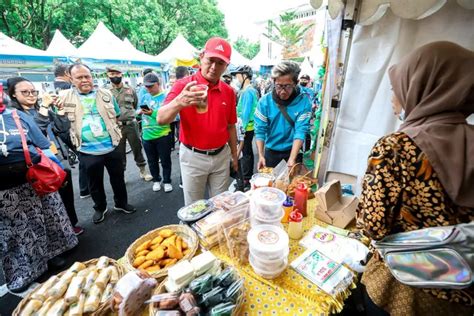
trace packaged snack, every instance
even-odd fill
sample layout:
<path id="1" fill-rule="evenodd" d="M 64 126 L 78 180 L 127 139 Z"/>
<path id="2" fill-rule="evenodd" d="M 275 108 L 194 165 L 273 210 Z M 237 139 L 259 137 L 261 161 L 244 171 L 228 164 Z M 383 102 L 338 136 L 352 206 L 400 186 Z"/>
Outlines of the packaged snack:
<path id="1" fill-rule="evenodd" d="M 98 309 L 102 295 L 103 289 L 97 286 L 98 285 L 93 285 L 88 294 L 85 301 L 84 306 L 84 313 L 90 313 L 94 312 Z"/>
<path id="2" fill-rule="evenodd" d="M 200 235 L 206 236 L 206 237 L 214 234 L 217 233 L 219 223 L 221 222 L 224 217 L 226 213 L 224 210 L 217 210 L 198 221 L 192 226 L 202 234 Z"/>
<path id="3" fill-rule="evenodd" d="M 196 221 L 200 219 L 208 214 L 213 211 L 214 205 L 211 201 L 207 200 L 199 200 L 195 202 L 178 210 L 177 215 L 179 219 L 185 222 L 192 222 Z"/>
<path id="4" fill-rule="evenodd" d="M 186 292 L 182 293 L 179 299 L 179 305 L 182 311 L 186 313 L 187 316 L 190 315 L 198 315 L 200 311 L 200 309 L 197 304 L 195 297 L 189 292 Z"/>
<path id="5" fill-rule="evenodd" d="M 63 316 L 68 306 L 64 299 L 58 299 L 47 312 L 48 316 Z"/>
<path id="6" fill-rule="evenodd" d="M 224 201 L 225 201 L 234 193 L 227 191 L 225 191 L 209 199 L 213 203 L 216 208 L 223 208 Z"/>
<path id="7" fill-rule="evenodd" d="M 195 276 L 199 276 L 201 275 L 207 271 L 214 265 L 217 260 L 217 258 L 209 251 L 205 251 L 199 255 L 193 258 L 192 258 L 190 262 L 193 268 Z"/>
<path id="8" fill-rule="evenodd" d="M 119 281 L 116 285 L 113 296 L 115 302 L 115 306 L 118 305 L 118 316 L 137 315 L 141 315 L 141 311 L 143 310 L 145 302 L 151 297 L 153 290 L 157 286 L 157 281 L 153 278 L 149 277 L 149 274 L 142 272 L 137 272 L 133 271 L 128 273 L 123 277 Z"/>
<path id="9" fill-rule="evenodd" d="M 274 183 L 275 179 L 275 178 L 272 174 L 264 173 L 257 173 L 252 176 L 252 177 L 250 181 L 252 190 L 253 190 L 264 187 L 272 187 Z"/>
<path id="10" fill-rule="evenodd" d="M 111 275 L 111 270 L 108 268 L 104 268 L 106 269 L 102 269 L 94 283 L 97 286 L 104 290 L 109 280 Z"/>
<path id="11" fill-rule="evenodd" d="M 109 264 L 109 258 L 105 256 L 101 256 L 98 261 L 96 265 L 96 266 L 98 269 L 102 269 L 106 268 Z"/>
<path id="12" fill-rule="evenodd" d="M 86 296 L 85 294 L 81 294 L 79 297 L 79 300 L 71 305 L 70 304 L 69 311 L 69 316 L 82 316 L 84 308 L 85 298 L 86 300 Z"/>
<path id="13" fill-rule="evenodd" d="M 47 316 L 48 314 L 49 309 L 51 308 L 56 301 L 56 299 L 52 297 L 50 297 L 43 303 L 40 309 L 35 315 L 36 316 Z"/>
<path id="14" fill-rule="evenodd" d="M 48 290 L 48 292 L 47 296 L 55 298 L 59 298 L 63 296 L 67 289 L 69 284 L 69 280 L 64 280 L 60 279 L 53 287 Z"/>
<path id="15" fill-rule="evenodd" d="M 95 270 L 91 270 L 87 276 L 86 279 L 84 287 L 84 292 L 87 294 L 93 285 L 99 274 L 98 274 L 97 270 L 93 269 Z"/>
<path id="16" fill-rule="evenodd" d="M 109 283 L 106 288 L 102 295 L 101 300 L 100 302 L 103 303 L 107 301 L 112 297 L 113 293 L 113 286 L 115 286 L 111 283 Z"/>
<path id="17" fill-rule="evenodd" d="M 179 304 L 179 292 L 173 292 L 171 293 L 166 293 L 155 295 L 154 295 L 147 301 L 144 303 L 153 303 L 155 307 L 161 310 L 171 310 L 176 308 Z"/>
<path id="18" fill-rule="evenodd" d="M 242 290 L 244 285 L 244 281 L 243 279 L 239 279 L 239 280 L 233 282 L 226 291 L 225 294 L 225 299 L 234 302 L 236 302 L 237 299 L 240 291 Z"/>
<path id="19" fill-rule="evenodd" d="M 236 305 L 230 302 L 226 302 L 228 303 L 222 303 L 215 306 L 210 310 L 209 315 L 210 316 L 231 316 L 234 309 L 235 309 Z"/>
<path id="20" fill-rule="evenodd" d="M 177 284 L 181 284 L 189 278 L 194 276 L 194 270 L 192 264 L 187 260 L 182 260 L 182 261 L 170 268 L 169 267 L 168 273 L 169 279 L 177 283 Z"/>
<path id="21" fill-rule="evenodd" d="M 209 308 L 218 304 L 223 301 L 224 297 L 224 288 L 220 286 L 214 288 L 210 291 L 202 295 L 201 302 L 200 300 L 200 305 L 202 305 Z"/>
<path id="22" fill-rule="evenodd" d="M 243 192 L 237 191 L 223 199 L 222 202 L 223 208 L 227 210 L 230 210 L 244 204 L 248 204 L 249 203 L 249 199 L 248 198 Z"/>
<path id="23" fill-rule="evenodd" d="M 82 270 L 86 269 L 86 268 L 85 264 L 84 264 L 80 262 L 75 262 L 68 270 L 72 271 L 73 272 L 77 273 Z"/>
<path id="24" fill-rule="evenodd" d="M 47 293 L 49 289 L 53 287 L 55 283 L 59 281 L 59 278 L 55 275 L 51 277 L 37 290 L 35 291 L 34 292 L 31 297 L 34 299 L 35 299 L 39 300 L 43 302 L 45 301 L 47 297 Z"/>
<path id="25" fill-rule="evenodd" d="M 227 267 L 227 268 L 214 278 L 214 286 L 219 286 L 225 288 L 227 288 L 234 281 L 234 277 L 235 273 L 232 267 Z"/>
<path id="26" fill-rule="evenodd" d="M 77 276 L 73 277 L 64 297 L 67 304 L 71 304 L 77 302 L 81 293 L 84 284 L 85 278 L 80 276 Z"/>
<path id="27" fill-rule="evenodd" d="M 110 278 L 110 283 L 116 284 L 118 282 L 119 278 L 119 274 L 117 268 L 114 266 L 110 266 L 111 275 Z"/>
<path id="28" fill-rule="evenodd" d="M 211 290 L 213 286 L 213 277 L 212 275 L 207 273 L 195 279 L 189 284 L 189 288 L 193 294 L 200 295 L 202 295 L 207 292 Z"/>
<path id="29" fill-rule="evenodd" d="M 249 247 L 247 239 L 248 232 L 250 231 L 250 223 L 248 219 L 244 219 L 244 220 L 229 227 L 223 229 L 224 235 L 223 242 L 225 239 L 224 248 L 225 252 L 229 254 L 229 257 L 233 259 L 238 261 L 239 263 L 244 264 L 248 262 L 249 251 Z"/>
<path id="30" fill-rule="evenodd" d="M 42 305 L 42 301 L 35 299 L 31 299 L 21 311 L 21 314 L 19 315 L 26 316 L 30 316 L 35 315 L 36 312 L 39 311 Z"/>

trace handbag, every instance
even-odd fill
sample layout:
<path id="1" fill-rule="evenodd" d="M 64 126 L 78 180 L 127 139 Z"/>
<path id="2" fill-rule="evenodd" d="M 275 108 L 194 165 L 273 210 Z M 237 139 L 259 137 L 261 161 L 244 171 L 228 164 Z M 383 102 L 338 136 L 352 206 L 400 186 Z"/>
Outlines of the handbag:
<path id="1" fill-rule="evenodd" d="M 25 134 L 18 115 L 16 111 L 12 111 L 13 118 L 20 134 L 26 164 L 28 169 L 26 175 L 26 179 L 32 186 L 35 192 L 40 196 L 55 192 L 61 187 L 66 177 L 66 172 L 61 167 L 46 156 L 40 148 L 36 147 L 36 149 L 40 156 L 40 160 L 38 164 L 33 164 L 31 158 L 28 148 Z"/>
<path id="2" fill-rule="evenodd" d="M 425 288 L 460 289 L 466 288 L 472 285 L 474 281 L 474 221 L 468 223 L 451 226 L 441 226 L 394 234 L 373 242 L 374 247 L 378 250 L 392 274 L 398 281 L 409 286 Z"/>

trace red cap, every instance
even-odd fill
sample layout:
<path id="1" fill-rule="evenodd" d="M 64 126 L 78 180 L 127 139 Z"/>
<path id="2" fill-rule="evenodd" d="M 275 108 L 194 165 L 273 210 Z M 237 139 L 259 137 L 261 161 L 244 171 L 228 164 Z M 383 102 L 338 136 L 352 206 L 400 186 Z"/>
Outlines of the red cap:
<path id="1" fill-rule="evenodd" d="M 219 37 L 213 37 L 208 40 L 205 46 L 204 51 L 206 57 L 216 57 L 221 59 L 227 63 L 228 64 L 230 64 L 230 61 L 232 49 L 230 44 L 225 40 Z"/>
<path id="2" fill-rule="evenodd" d="M 289 217 L 290 221 L 295 222 L 301 222 L 303 218 L 303 215 L 299 212 L 300 211 L 296 209 L 290 213 Z"/>

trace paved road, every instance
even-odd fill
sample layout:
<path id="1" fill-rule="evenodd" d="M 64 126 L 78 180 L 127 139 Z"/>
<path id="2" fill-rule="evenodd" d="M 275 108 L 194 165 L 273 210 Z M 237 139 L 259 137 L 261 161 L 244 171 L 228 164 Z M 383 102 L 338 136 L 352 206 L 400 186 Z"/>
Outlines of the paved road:
<path id="1" fill-rule="evenodd" d="M 113 196 L 106 172 L 105 179 L 109 210 L 104 221 L 97 225 L 92 223 L 93 204 L 91 199 L 80 199 L 76 189 L 76 208 L 80 224 L 85 229 L 85 233 L 79 236 L 79 245 L 67 255 L 68 266 L 75 261 L 84 261 L 104 255 L 117 259 L 123 256 L 128 246 L 137 238 L 150 230 L 164 225 L 177 223 L 176 211 L 184 204 L 182 191 L 179 187 L 179 167 L 178 154 L 175 150 L 172 154 L 172 182 L 174 190 L 168 193 L 152 191 L 152 183 L 143 181 L 139 177 L 138 169 L 135 164 L 131 152 L 127 156 L 126 184 L 129 198 L 129 202 L 137 207 L 138 211 L 129 215 L 110 210 L 113 206 Z M 0 298 L 0 315 L 10 315 L 20 300 L 17 296 L 7 294 Z M 77 167 L 73 171 L 74 188 L 78 188 Z M 41 277 L 37 282 L 42 282 L 50 276 L 52 271 Z M 0 271 L 0 286 L 5 282 Z"/>

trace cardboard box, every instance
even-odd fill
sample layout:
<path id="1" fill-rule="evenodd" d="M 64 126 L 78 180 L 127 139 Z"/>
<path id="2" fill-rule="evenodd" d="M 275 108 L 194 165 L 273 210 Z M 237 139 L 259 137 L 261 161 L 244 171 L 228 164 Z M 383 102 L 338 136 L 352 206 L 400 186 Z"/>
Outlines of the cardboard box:
<path id="1" fill-rule="evenodd" d="M 355 217 L 355 213 L 359 202 L 357 197 L 353 196 L 342 196 L 341 184 L 339 180 L 334 180 L 327 183 L 316 192 L 315 195 L 317 203 L 315 217 L 320 220 L 326 223 L 337 227 L 344 228 L 350 224 Z"/>

